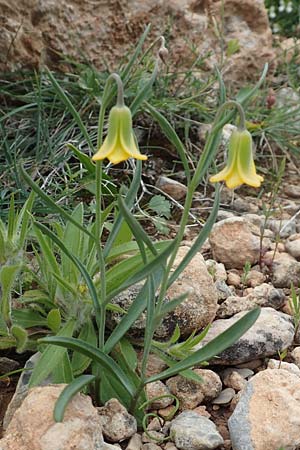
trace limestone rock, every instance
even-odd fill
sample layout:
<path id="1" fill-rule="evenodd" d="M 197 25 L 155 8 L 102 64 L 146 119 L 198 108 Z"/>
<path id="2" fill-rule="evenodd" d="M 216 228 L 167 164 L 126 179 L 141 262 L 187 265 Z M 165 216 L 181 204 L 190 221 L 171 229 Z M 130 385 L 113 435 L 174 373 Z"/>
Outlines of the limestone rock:
<path id="1" fill-rule="evenodd" d="M 117 442 L 122 441 L 129 438 L 134 435 L 137 431 L 137 425 L 136 420 L 133 416 L 129 414 L 124 406 L 116 399 L 112 399 L 105 403 L 105 406 L 98 408 L 99 419 L 102 426 L 103 435 L 111 442 Z"/>
<path id="2" fill-rule="evenodd" d="M 286 370 L 300 378 L 300 369 L 297 365 L 293 363 L 289 363 L 284 361 L 274 360 L 276 359 L 271 359 L 268 361 L 268 365 L 267 368 L 277 370 L 277 369 Z"/>
<path id="3" fill-rule="evenodd" d="M 272 281 L 275 287 L 286 288 L 290 288 L 292 282 L 296 286 L 298 285 L 300 277 L 300 262 L 294 260 L 280 257 L 284 254 L 280 253 L 278 258 L 276 258 L 273 264 L 273 274 Z"/>
<path id="4" fill-rule="evenodd" d="M 164 176 L 160 176 L 156 182 L 156 186 L 171 197 L 176 200 L 181 200 L 186 196 L 187 190 L 187 186 L 177 181 Z"/>
<path id="5" fill-rule="evenodd" d="M 253 225 L 249 224 L 246 220 L 241 217 L 234 217 L 216 223 L 212 230 L 209 238 L 214 259 L 224 264 L 227 269 L 235 268 L 238 269 L 242 269 L 247 262 L 254 264 L 259 260 L 260 246 L 259 236 L 253 233 Z M 255 230 L 259 235 L 259 230 Z"/>
<path id="6" fill-rule="evenodd" d="M 300 424 L 299 420 L 300 410 L 300 382 L 299 377 L 282 369 L 274 370 L 267 369 L 255 375 L 248 383 L 244 391 L 242 391 L 239 401 L 228 423 L 229 426 L 230 436 L 234 450 L 277 450 L 281 448 L 290 449 L 296 449 L 300 444 Z"/>
<path id="7" fill-rule="evenodd" d="M 217 318 L 223 318 L 230 317 L 242 311 L 252 310 L 255 304 L 262 307 L 271 307 L 275 309 L 281 308 L 284 304 L 285 300 L 285 296 L 282 290 L 274 288 L 273 286 L 266 283 L 263 283 L 262 285 L 255 287 L 253 291 L 249 294 L 244 297 L 231 296 L 226 299 L 220 306 L 217 312 Z"/>
<path id="8" fill-rule="evenodd" d="M 213 359 L 213 364 L 234 365 L 261 358 L 274 355 L 290 346 L 293 342 L 294 334 L 294 328 L 292 318 L 288 315 L 275 310 L 272 308 L 262 308 L 260 315 L 252 327 L 233 345 L 218 355 L 218 358 Z M 195 350 L 200 348 L 214 338 L 220 334 L 232 325 L 246 313 L 242 312 L 237 314 L 229 319 L 220 319 L 213 322 L 206 336 L 201 343 L 195 346 Z"/>
<path id="9" fill-rule="evenodd" d="M 180 414 L 172 421 L 170 429 L 170 435 L 171 439 L 179 450 L 206 450 L 215 449 L 223 444 L 223 439 L 217 430 L 215 425 L 211 420 L 192 411 L 187 410 Z"/>
<path id="10" fill-rule="evenodd" d="M 213 404 L 220 405 L 225 405 L 230 403 L 233 398 L 235 394 L 235 390 L 232 388 L 226 388 L 222 390 L 218 397 L 215 398 L 212 402 Z"/>
<path id="11" fill-rule="evenodd" d="M 188 379 L 180 375 L 178 375 L 167 380 L 166 383 L 172 394 L 176 396 L 179 400 L 181 409 L 193 409 L 201 403 L 211 400 L 220 394 L 222 387 L 222 383 L 218 375 L 213 371 L 205 369 L 194 369 L 194 372 L 204 380 L 198 383 L 198 382 Z"/>
<path id="12" fill-rule="evenodd" d="M 287 241 L 285 243 L 285 248 L 288 253 L 292 256 L 298 260 L 300 260 L 300 234 L 293 234 L 295 235 L 291 235 Z"/>
<path id="13" fill-rule="evenodd" d="M 93 407 L 91 399 L 85 395 L 77 394 L 71 401 L 67 407 L 63 423 L 55 423 L 53 419 L 53 412 L 56 401 L 65 386 L 66 385 L 48 385 L 50 386 L 36 387 L 31 389 L 20 407 L 15 413 L 6 431 L 4 438 L 0 440 L 0 450 L 69 450 L 74 447 L 77 450 L 93 450 L 98 447 L 102 449 L 103 440 L 100 420 L 98 416 L 97 409 Z"/>
<path id="14" fill-rule="evenodd" d="M 157 339 L 166 339 L 171 336 L 178 323 L 182 337 L 187 337 L 195 330 L 201 329 L 208 325 L 215 317 L 218 306 L 218 294 L 211 277 L 207 270 L 203 256 L 198 252 L 178 278 L 168 290 L 165 300 L 166 302 L 184 293 L 188 293 L 188 297 L 174 310 L 166 315 L 160 327 L 157 328 L 155 335 Z M 116 297 L 113 301 L 119 305 L 126 311 L 141 288 L 141 285 L 135 285 L 120 295 Z M 131 335 L 140 337 L 144 332 L 146 321 L 146 317 L 144 312 L 137 321 L 133 325 L 130 330 Z M 187 246 L 181 246 L 175 260 L 173 270 L 176 268 L 189 249 Z M 111 326 L 113 326 L 121 320 L 122 316 L 120 313 L 111 313 Z"/>
<path id="15" fill-rule="evenodd" d="M 170 392 L 167 386 L 161 381 L 157 381 L 152 383 L 147 384 L 145 389 L 146 393 L 147 399 L 150 400 L 154 398 L 164 396 L 170 394 Z M 158 399 L 152 402 L 150 406 L 150 409 L 157 409 L 164 408 L 170 405 L 174 402 L 174 399 L 170 397 L 163 397 L 165 398 Z"/>
<path id="16" fill-rule="evenodd" d="M 45 63 L 50 67 L 58 66 L 61 60 L 60 55 L 69 56 L 76 60 L 82 60 L 82 56 L 99 69 L 115 70 L 128 51 L 133 49 L 148 23 L 152 24 L 148 44 L 166 30 L 169 18 L 172 17 L 173 24 L 168 33 L 170 54 L 168 60 L 173 66 L 189 67 L 194 60 L 194 52 L 200 55 L 215 49 L 211 56 L 206 58 L 207 69 L 212 68 L 217 60 L 220 46 L 212 23 L 211 16 L 219 23 L 223 21 L 223 37 L 226 46 L 231 40 L 237 40 L 240 49 L 226 59 L 227 65 L 225 75 L 228 80 L 253 80 L 253 76 L 257 77 L 265 62 L 275 59 L 272 47 L 272 37 L 263 0 L 226 0 L 223 15 L 220 0 L 209 4 L 205 2 L 199 3 L 192 0 L 171 0 L 167 2 L 160 0 L 121 0 L 87 1 L 81 2 L 77 0 L 1 0 L 1 16 L 0 71 L 15 70 L 24 67 L 37 67 Z M 66 69 L 66 63 L 59 66 Z"/>

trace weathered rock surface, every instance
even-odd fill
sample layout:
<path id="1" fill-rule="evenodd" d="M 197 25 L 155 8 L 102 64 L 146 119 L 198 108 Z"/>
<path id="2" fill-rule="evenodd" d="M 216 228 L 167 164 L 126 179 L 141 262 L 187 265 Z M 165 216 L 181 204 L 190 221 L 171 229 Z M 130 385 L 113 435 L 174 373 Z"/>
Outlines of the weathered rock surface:
<path id="1" fill-rule="evenodd" d="M 122 441 L 129 438 L 134 435 L 137 431 L 137 423 L 135 418 L 127 412 L 126 408 L 116 399 L 111 399 L 102 407 L 98 407 L 99 420 L 102 426 L 103 435 L 111 442 L 117 442 Z"/>
<path id="2" fill-rule="evenodd" d="M 293 234 L 295 235 L 291 235 L 285 243 L 285 248 L 288 253 L 298 260 L 300 259 L 300 234 Z"/>
<path id="3" fill-rule="evenodd" d="M 211 420 L 192 411 L 187 410 L 180 414 L 172 421 L 170 429 L 170 436 L 179 450 L 208 450 L 217 448 L 223 443 L 223 439 L 217 430 L 215 425 Z"/>
<path id="4" fill-rule="evenodd" d="M 269 356 L 275 355 L 292 344 L 294 336 L 294 328 L 292 318 L 288 315 L 275 310 L 272 308 L 262 308 L 260 315 L 254 324 L 237 342 L 220 354 L 213 361 L 214 364 L 234 365 Z M 224 331 L 232 325 L 246 313 L 242 312 L 237 314 L 229 319 L 220 319 L 213 322 L 206 336 L 202 342 L 195 347 L 196 350 L 201 347 Z"/>
<path id="5" fill-rule="evenodd" d="M 212 56 L 207 59 L 208 68 L 212 67 L 220 50 L 219 40 L 214 31 L 212 17 L 220 22 L 221 8 L 220 0 L 211 4 L 207 2 L 199 3 L 192 0 L 171 0 L 167 2 L 160 0 L 106 0 L 102 2 L 70 0 L 2 0 L 0 6 L 1 23 L 0 66 L 1 71 L 18 69 L 22 67 L 36 67 L 44 62 L 49 66 L 56 66 L 63 56 L 67 55 L 76 60 L 82 60 L 82 56 L 98 68 L 106 68 L 106 63 L 111 70 L 119 66 L 119 62 L 136 43 L 147 24 L 152 23 L 151 39 L 162 34 L 168 29 L 170 56 L 169 60 L 175 65 L 189 66 L 194 59 L 194 50 L 198 54 L 204 54 L 213 49 Z M 223 37 L 226 44 L 233 40 L 237 40 L 239 48 L 233 55 L 227 57 L 227 70 L 224 75 L 230 79 L 250 79 L 262 69 L 264 63 L 274 59 L 274 52 L 272 48 L 272 37 L 263 0 L 226 0 L 223 16 Z M 170 30 L 166 27 L 171 16 L 173 25 Z"/>
<path id="6" fill-rule="evenodd" d="M 297 287 L 300 277 L 300 262 L 292 259 L 282 258 L 280 257 L 284 254 L 280 253 L 274 261 L 273 266 L 273 274 L 272 281 L 275 287 L 285 288 L 290 288 L 292 282 Z"/>
<path id="7" fill-rule="evenodd" d="M 172 394 L 176 396 L 180 402 L 181 409 L 193 409 L 201 403 L 211 400 L 219 395 L 222 389 L 222 383 L 218 375 L 213 371 L 205 369 L 194 369 L 194 372 L 201 377 L 203 381 L 198 383 L 198 382 L 188 379 L 180 375 L 171 378 L 166 381 L 166 383 Z"/>
<path id="8" fill-rule="evenodd" d="M 4 438 L 0 440 L 0 450 L 69 450 L 73 448 L 77 450 L 93 450 L 96 448 L 102 448 L 103 440 L 101 429 L 101 423 L 96 408 L 93 407 L 91 399 L 85 395 L 77 394 L 71 401 L 67 407 L 63 423 L 55 423 L 53 419 L 53 411 L 57 399 L 65 385 L 48 385 L 50 386 L 38 387 L 31 389 L 20 407 L 15 413 L 6 431 Z"/>
<path id="9" fill-rule="evenodd" d="M 214 259 L 224 264 L 227 269 L 235 268 L 240 269 L 244 267 L 245 263 L 255 264 L 259 260 L 260 250 L 259 229 L 252 224 L 247 222 L 243 217 L 233 217 L 216 223 L 211 232 L 209 239 Z"/>
<path id="10" fill-rule="evenodd" d="M 177 324 L 180 329 L 181 336 L 186 337 L 190 335 L 193 331 L 203 328 L 211 322 L 215 317 L 218 306 L 218 294 L 211 276 L 208 272 L 203 256 L 198 252 L 178 278 L 168 290 L 165 301 L 168 301 L 184 293 L 188 293 L 187 299 L 185 300 L 164 318 L 161 326 L 157 328 L 155 336 L 160 339 L 166 339 L 171 336 Z M 127 310 L 142 286 L 134 286 L 112 300 L 126 310 Z M 144 313 L 133 325 L 130 331 L 131 335 L 140 336 L 144 333 L 146 321 L 146 317 Z M 190 248 L 183 246 L 179 250 L 174 265 L 174 270 Z M 112 313 L 111 318 L 113 326 L 121 319 L 122 315 L 118 313 Z"/>
<path id="11" fill-rule="evenodd" d="M 170 391 L 166 385 L 161 381 L 155 381 L 157 382 L 148 383 L 145 388 L 147 399 L 150 400 L 155 399 L 153 398 L 164 396 L 164 398 L 162 398 L 155 400 L 151 403 L 151 409 L 155 409 L 164 408 L 170 405 L 174 402 L 173 398 L 166 396 L 170 395 Z"/>
<path id="12" fill-rule="evenodd" d="M 234 450 L 277 450 L 281 448 L 290 449 L 296 449 L 300 444 L 300 382 L 299 377 L 285 370 L 280 369 L 274 370 L 267 369 L 255 375 L 248 383 L 246 387 L 242 392 L 238 403 L 228 423 L 232 445 Z"/>
<path id="13" fill-rule="evenodd" d="M 274 288 L 273 286 L 266 283 L 261 284 L 261 285 L 254 288 L 253 292 L 243 297 L 231 296 L 226 299 L 220 306 L 217 312 L 217 318 L 223 318 L 230 317 L 242 311 L 252 310 L 255 305 L 263 307 L 271 307 L 275 309 L 278 309 L 284 305 L 285 300 L 285 296 L 282 290 Z"/>

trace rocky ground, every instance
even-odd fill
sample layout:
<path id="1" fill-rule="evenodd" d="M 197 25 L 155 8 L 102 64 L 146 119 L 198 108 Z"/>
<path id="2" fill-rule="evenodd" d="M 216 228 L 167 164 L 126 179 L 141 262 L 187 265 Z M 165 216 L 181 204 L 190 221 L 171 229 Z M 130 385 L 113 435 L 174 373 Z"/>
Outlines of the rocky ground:
<path id="1" fill-rule="evenodd" d="M 95 408 L 89 398 L 78 394 L 68 407 L 64 423 L 55 425 L 52 418 L 53 405 L 62 389 L 61 384 L 35 388 L 27 392 L 28 371 L 24 373 L 4 419 L 5 436 L 0 442 L 0 450 L 64 450 L 75 449 L 180 450 L 230 449 L 239 450 L 272 450 L 300 448 L 300 334 L 295 322 L 296 316 L 289 302 L 291 282 L 297 287 L 300 279 L 300 189 L 296 183 L 298 172 L 289 165 L 288 175 L 274 204 L 272 215 L 266 222 L 262 209 L 263 199 L 230 193 L 224 188 L 222 194 L 222 208 L 207 242 L 185 270 L 169 295 L 180 290 L 190 292 L 190 297 L 168 317 L 168 328 L 162 324 L 156 336 L 167 339 L 172 331 L 172 324 L 179 324 L 183 336 L 188 336 L 194 328 L 202 328 L 212 322 L 210 330 L 201 345 L 218 335 L 250 309 L 257 305 L 261 306 L 261 314 L 252 328 L 235 344 L 204 367 L 193 369 L 204 380 L 201 384 L 178 376 L 148 385 L 146 392 L 149 399 L 170 393 L 180 401 L 180 409 L 173 418 L 174 404 L 173 398 L 167 397 L 152 402 L 151 411 L 159 416 L 150 420 L 147 433 L 138 431 L 136 421 L 117 400 L 112 399 L 103 407 Z M 148 372 L 152 374 L 162 371 L 163 363 L 153 354 L 149 360 Z M 180 258 L 184 255 L 191 241 L 185 240 L 179 254 Z M 134 333 L 143 327 L 143 317 L 135 325 Z"/>

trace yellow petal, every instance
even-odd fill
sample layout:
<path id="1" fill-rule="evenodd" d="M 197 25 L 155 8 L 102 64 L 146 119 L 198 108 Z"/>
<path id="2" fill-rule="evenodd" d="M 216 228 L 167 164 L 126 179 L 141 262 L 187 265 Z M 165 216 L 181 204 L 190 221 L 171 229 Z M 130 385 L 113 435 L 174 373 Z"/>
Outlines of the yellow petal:
<path id="1" fill-rule="evenodd" d="M 110 162 L 114 164 L 117 164 L 128 159 L 131 156 L 123 150 L 125 149 L 120 145 L 120 142 L 118 142 L 111 153 L 107 156 Z"/>

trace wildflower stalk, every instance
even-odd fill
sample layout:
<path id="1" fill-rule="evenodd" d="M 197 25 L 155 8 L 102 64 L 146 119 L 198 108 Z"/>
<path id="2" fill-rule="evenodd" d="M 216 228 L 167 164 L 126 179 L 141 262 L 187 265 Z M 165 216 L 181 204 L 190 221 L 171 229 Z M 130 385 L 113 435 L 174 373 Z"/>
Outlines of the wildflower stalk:
<path id="1" fill-rule="evenodd" d="M 102 227 L 103 226 L 101 217 L 102 213 L 102 160 L 96 161 L 96 171 L 95 175 L 96 181 L 96 189 L 95 200 L 96 204 L 95 225 L 95 239 L 100 272 L 100 305 L 99 317 L 97 318 L 98 328 L 98 345 L 100 350 L 102 350 L 104 346 L 106 312 L 105 308 L 106 292 L 106 284 L 105 261 L 101 245 Z M 122 82 L 118 74 L 113 73 L 107 79 L 103 94 L 101 107 L 100 107 L 98 123 L 97 148 L 101 147 L 103 140 L 103 131 L 105 112 L 108 100 L 109 86 L 111 80 L 115 80 L 118 88 L 117 101 L 118 106 L 124 106 L 124 95 Z"/>
<path id="2" fill-rule="evenodd" d="M 228 101 L 220 107 L 216 117 L 210 134 L 201 157 L 199 161 L 194 174 L 188 186 L 182 215 L 177 234 L 175 238 L 176 244 L 173 252 L 170 257 L 162 279 L 161 286 L 155 309 L 155 313 L 152 321 L 151 328 L 148 332 L 148 338 L 145 342 L 141 367 L 141 380 L 131 404 L 130 410 L 134 412 L 136 408 L 139 397 L 145 385 L 147 361 L 151 350 L 153 336 L 157 325 L 157 319 L 160 315 L 163 304 L 169 284 L 169 276 L 171 271 L 179 248 L 184 235 L 185 228 L 189 219 L 189 212 L 191 208 L 194 194 L 203 175 L 204 170 L 206 170 L 207 162 L 211 162 L 217 150 L 218 146 L 215 139 L 218 133 L 223 127 L 231 119 L 231 115 L 221 120 L 221 116 L 225 109 L 231 107 L 235 107 L 238 111 L 240 117 L 239 126 L 243 130 L 245 126 L 245 116 L 243 108 L 238 102 L 232 101 Z"/>

